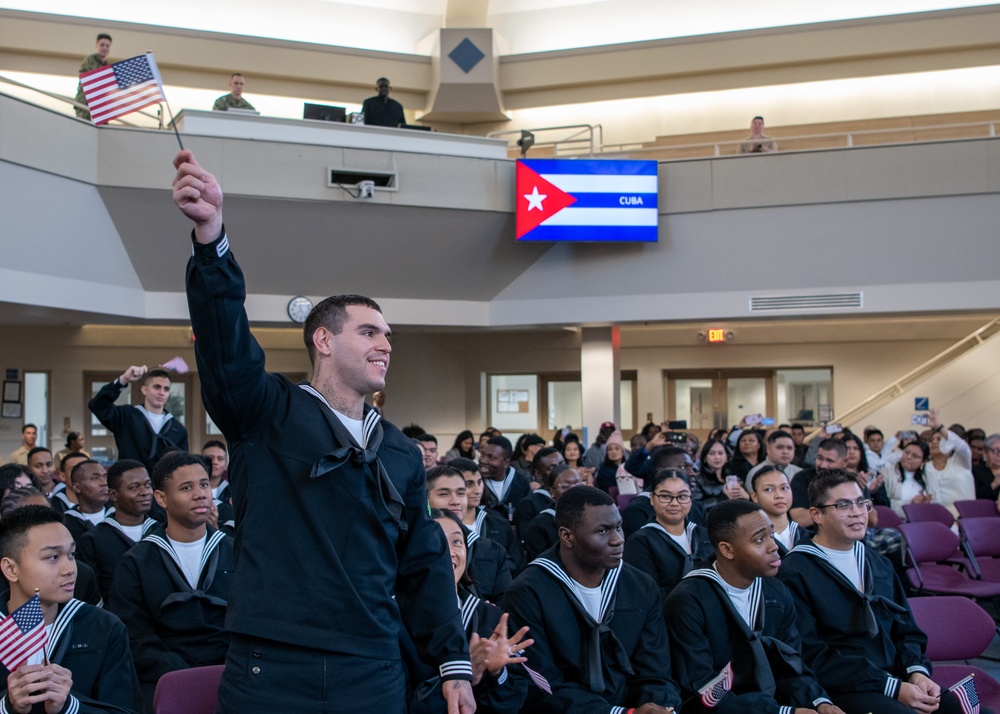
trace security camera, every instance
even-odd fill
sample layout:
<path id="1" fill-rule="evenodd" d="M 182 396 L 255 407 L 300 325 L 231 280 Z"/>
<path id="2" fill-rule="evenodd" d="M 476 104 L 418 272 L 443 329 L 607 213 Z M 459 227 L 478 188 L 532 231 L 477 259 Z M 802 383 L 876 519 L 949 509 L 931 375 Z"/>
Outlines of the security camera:
<path id="1" fill-rule="evenodd" d="M 359 193 L 359 199 L 373 199 L 375 194 L 375 185 L 374 181 L 366 180 L 367 181 L 362 181 L 357 184 Z"/>
<path id="2" fill-rule="evenodd" d="M 521 130 L 521 136 L 516 143 L 520 149 L 522 157 L 526 156 L 527 152 L 533 145 L 535 141 L 535 137 L 533 133 L 526 130 Z"/>

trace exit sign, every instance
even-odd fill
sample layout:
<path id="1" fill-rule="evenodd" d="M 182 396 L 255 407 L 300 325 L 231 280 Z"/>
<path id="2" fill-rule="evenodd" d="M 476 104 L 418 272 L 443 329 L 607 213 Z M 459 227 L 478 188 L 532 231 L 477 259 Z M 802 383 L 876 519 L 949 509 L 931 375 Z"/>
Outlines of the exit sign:
<path id="1" fill-rule="evenodd" d="M 724 329 L 708 329 L 708 343 L 724 343 L 726 338 L 725 331 Z"/>

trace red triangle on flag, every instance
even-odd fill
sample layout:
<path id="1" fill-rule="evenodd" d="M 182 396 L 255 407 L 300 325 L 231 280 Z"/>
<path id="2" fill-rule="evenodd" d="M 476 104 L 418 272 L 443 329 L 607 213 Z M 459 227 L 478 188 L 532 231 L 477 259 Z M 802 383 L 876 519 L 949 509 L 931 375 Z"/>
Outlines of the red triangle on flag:
<path id="1" fill-rule="evenodd" d="M 516 183 L 516 238 L 520 239 L 544 221 L 577 201 L 575 197 L 561 190 L 522 162 L 520 160 L 517 164 Z"/>

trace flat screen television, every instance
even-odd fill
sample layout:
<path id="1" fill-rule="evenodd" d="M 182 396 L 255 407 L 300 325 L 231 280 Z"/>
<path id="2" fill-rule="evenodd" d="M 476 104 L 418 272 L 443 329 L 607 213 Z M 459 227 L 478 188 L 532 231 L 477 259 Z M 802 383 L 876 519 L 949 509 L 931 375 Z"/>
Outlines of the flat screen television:
<path id="1" fill-rule="evenodd" d="M 326 105 L 308 103 L 304 103 L 303 116 L 304 119 L 333 122 L 346 122 L 346 107 Z"/>

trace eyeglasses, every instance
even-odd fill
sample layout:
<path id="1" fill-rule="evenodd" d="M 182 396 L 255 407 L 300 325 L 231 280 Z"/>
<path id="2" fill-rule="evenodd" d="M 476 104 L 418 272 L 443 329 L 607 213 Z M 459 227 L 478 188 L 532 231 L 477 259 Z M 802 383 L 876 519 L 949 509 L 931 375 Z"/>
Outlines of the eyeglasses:
<path id="1" fill-rule="evenodd" d="M 987 450 L 992 454 L 997 455 L 1000 455 L 1000 448 L 998 448 L 991 447 Z"/>
<path id="2" fill-rule="evenodd" d="M 816 506 L 816 508 L 823 509 L 829 507 L 834 507 L 839 513 L 844 514 L 851 513 L 856 507 L 859 511 L 866 512 L 870 512 L 873 508 L 873 501 L 869 498 L 862 498 L 854 501 L 843 499 L 835 502 L 831 504 L 827 504 Z"/>
<path id="3" fill-rule="evenodd" d="M 692 498 L 690 493 L 684 493 L 676 495 L 665 493 L 656 493 L 658 494 L 653 494 L 658 501 L 662 504 L 668 504 L 675 501 L 679 504 L 685 504 L 690 503 Z"/>

